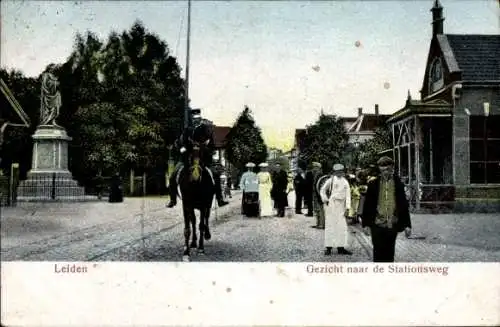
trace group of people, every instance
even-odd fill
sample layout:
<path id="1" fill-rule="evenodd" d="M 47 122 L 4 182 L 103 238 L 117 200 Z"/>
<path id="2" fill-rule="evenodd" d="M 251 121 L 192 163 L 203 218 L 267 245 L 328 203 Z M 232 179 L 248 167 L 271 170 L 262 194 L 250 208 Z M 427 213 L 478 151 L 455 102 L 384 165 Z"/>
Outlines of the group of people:
<path id="1" fill-rule="evenodd" d="M 288 175 L 282 168 L 280 164 L 276 164 L 274 171 L 270 172 L 268 163 L 266 162 L 259 164 L 259 172 L 255 174 L 254 170 L 256 167 L 255 163 L 250 162 L 246 164 L 247 171 L 241 176 L 239 187 L 243 191 L 242 202 L 242 213 L 247 214 L 249 205 L 258 205 L 260 208 L 260 217 L 266 217 L 273 216 L 276 209 L 275 217 L 285 217 L 285 209 L 288 204 L 287 196 L 288 186 Z"/>
<path id="2" fill-rule="evenodd" d="M 332 255 L 334 248 L 339 255 L 353 255 L 348 249 L 350 242 L 348 224 L 361 224 L 366 234 L 371 236 L 374 262 L 394 262 L 396 238 L 399 232 L 404 232 L 408 238 L 411 234 L 411 220 L 404 185 L 394 171 L 394 161 L 385 155 L 366 170 L 357 170 L 355 174 L 347 173 L 344 166 L 338 163 L 334 165 L 331 174 L 323 175 L 321 163 L 313 162 L 310 170 L 306 172 L 299 170 L 293 180 L 293 184 L 296 196 L 295 205 L 295 214 L 302 214 L 302 202 L 307 206 L 306 216 L 316 216 L 316 224 L 312 227 L 324 230 L 324 255 Z M 247 203 L 259 203 L 261 217 L 272 216 L 274 207 L 277 217 L 284 217 L 285 209 L 288 205 L 287 195 L 290 190 L 287 173 L 277 164 L 273 174 L 269 172 L 267 163 L 261 163 L 259 173 L 254 172 L 256 165 L 248 162 L 247 170 L 241 177 L 240 188 L 243 192 L 242 213 L 246 214 Z"/>
<path id="3" fill-rule="evenodd" d="M 322 185 L 316 195 L 318 203 L 319 214 L 324 218 L 324 235 L 325 255 L 331 255 L 333 247 L 337 249 L 338 254 L 352 255 L 351 251 L 347 250 L 349 242 L 348 219 L 361 224 L 366 234 L 371 235 L 373 250 L 373 262 L 394 262 L 395 246 L 398 233 L 404 231 L 408 238 L 411 234 L 411 222 L 408 203 L 405 192 L 404 185 L 394 171 L 394 163 L 391 158 L 384 156 L 377 161 L 378 173 L 371 167 L 370 175 L 366 176 L 360 171 L 353 177 L 345 173 L 344 166 L 340 164 L 335 164 L 331 175 Z"/>
<path id="4" fill-rule="evenodd" d="M 323 175 L 321 163 L 313 162 L 308 172 L 299 171 L 292 182 L 296 195 L 295 212 L 301 215 L 303 199 L 307 208 L 306 216 L 317 216 L 315 228 L 324 229 L 324 237 L 325 255 L 330 255 L 335 247 L 338 254 L 351 255 L 351 251 L 347 250 L 349 233 L 348 222 L 361 224 L 367 234 L 371 235 L 373 247 L 373 262 L 394 262 L 395 246 L 398 233 L 404 231 L 408 238 L 411 234 L 411 224 L 408 203 L 403 183 L 394 172 L 394 163 L 391 158 L 384 156 L 378 160 L 377 166 L 370 167 L 368 174 L 358 170 L 355 174 L 346 174 L 343 164 L 334 164 L 331 174 Z M 289 176 L 279 164 L 275 165 L 274 169 L 271 173 L 267 163 L 259 164 L 260 171 L 255 173 L 256 164 L 248 162 L 247 170 L 240 179 L 240 188 L 243 192 L 242 210 L 245 212 L 246 203 L 258 203 L 262 217 L 275 215 L 279 217 L 284 217 L 288 201 L 287 193 L 291 190 Z M 170 209 L 176 205 L 178 172 L 189 164 L 189 156 L 193 142 L 202 145 L 201 159 L 203 167 L 210 170 L 214 180 L 216 198 L 220 207 L 229 204 L 223 199 L 219 173 L 213 166 L 211 153 L 214 145 L 213 132 L 209 125 L 203 124 L 199 108 L 191 111 L 192 123 L 191 127 L 185 130 L 176 143 L 182 159 L 169 179 L 170 201 L 167 205 Z"/>

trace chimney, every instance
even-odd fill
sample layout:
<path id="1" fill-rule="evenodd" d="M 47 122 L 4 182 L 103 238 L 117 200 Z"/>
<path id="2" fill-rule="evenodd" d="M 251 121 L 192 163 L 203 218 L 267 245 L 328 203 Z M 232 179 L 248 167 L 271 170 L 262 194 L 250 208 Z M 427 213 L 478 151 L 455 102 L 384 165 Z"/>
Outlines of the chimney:
<path id="1" fill-rule="evenodd" d="M 443 7 L 440 5 L 439 0 L 435 0 L 433 8 L 431 9 L 432 13 L 433 36 L 434 37 L 439 34 L 443 34 L 443 23 L 444 19 L 443 14 Z"/>
<path id="2" fill-rule="evenodd" d="M 375 104 L 375 115 L 379 115 L 379 105 L 377 104 Z"/>
<path id="3" fill-rule="evenodd" d="M 359 107 L 358 110 L 358 116 L 361 116 L 362 114 L 362 107 Z"/>

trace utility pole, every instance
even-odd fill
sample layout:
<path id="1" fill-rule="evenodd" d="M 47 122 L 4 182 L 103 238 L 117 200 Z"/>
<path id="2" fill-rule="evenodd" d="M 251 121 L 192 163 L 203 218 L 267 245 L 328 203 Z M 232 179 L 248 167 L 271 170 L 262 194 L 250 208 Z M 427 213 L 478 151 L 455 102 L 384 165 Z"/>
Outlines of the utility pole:
<path id="1" fill-rule="evenodd" d="M 184 130 L 188 128 L 190 119 L 189 118 L 190 113 L 189 106 L 189 72 L 190 50 L 190 45 L 191 23 L 191 0 L 188 0 L 188 10 L 187 33 L 187 42 L 186 65 L 185 88 L 185 102 L 184 125 Z"/>

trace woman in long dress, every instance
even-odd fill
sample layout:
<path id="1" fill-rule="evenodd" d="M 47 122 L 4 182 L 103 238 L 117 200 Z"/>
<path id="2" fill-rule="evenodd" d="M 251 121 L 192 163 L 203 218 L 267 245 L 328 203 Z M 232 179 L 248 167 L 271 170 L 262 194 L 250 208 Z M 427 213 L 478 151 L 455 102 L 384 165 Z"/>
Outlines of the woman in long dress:
<path id="1" fill-rule="evenodd" d="M 268 163 L 261 163 L 259 166 L 261 170 L 258 174 L 259 186 L 259 198 L 260 206 L 261 214 L 260 212 L 261 217 L 273 216 L 273 206 L 271 198 L 272 181 L 270 173 L 268 171 Z"/>

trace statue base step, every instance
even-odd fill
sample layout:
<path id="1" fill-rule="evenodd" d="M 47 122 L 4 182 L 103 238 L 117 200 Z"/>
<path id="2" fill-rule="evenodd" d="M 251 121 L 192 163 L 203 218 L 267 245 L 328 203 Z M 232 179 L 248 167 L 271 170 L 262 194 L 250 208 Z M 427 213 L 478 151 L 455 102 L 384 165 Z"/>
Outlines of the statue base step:
<path id="1" fill-rule="evenodd" d="M 86 196 L 83 187 L 79 186 L 77 181 L 73 179 L 71 173 L 68 171 L 42 171 L 34 172 L 32 171 L 28 173 L 28 178 L 20 183 L 17 189 L 17 201 L 84 201 L 97 199 L 97 196 Z"/>

